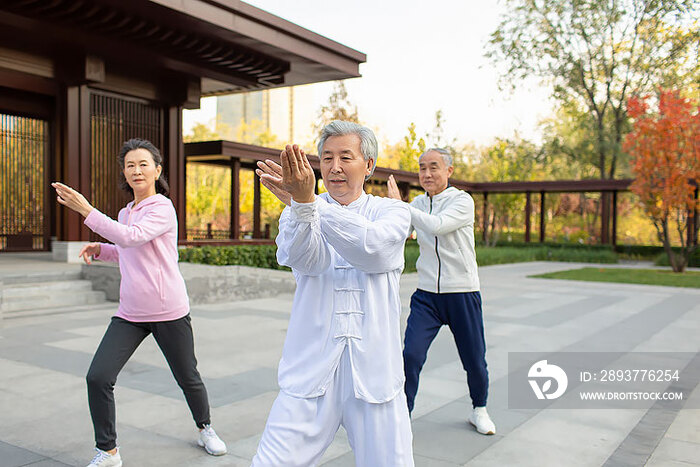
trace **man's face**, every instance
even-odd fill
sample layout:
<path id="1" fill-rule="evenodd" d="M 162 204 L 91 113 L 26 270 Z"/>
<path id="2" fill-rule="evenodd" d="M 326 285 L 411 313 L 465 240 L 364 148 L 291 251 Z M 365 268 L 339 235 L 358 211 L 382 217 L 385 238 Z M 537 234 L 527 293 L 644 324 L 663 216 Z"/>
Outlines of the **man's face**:
<path id="1" fill-rule="evenodd" d="M 360 148 L 360 137 L 354 134 L 339 136 L 331 136 L 325 141 L 320 159 L 321 174 L 326 188 L 331 196 L 341 204 L 346 205 L 356 200 L 362 193 L 365 177 L 370 174 L 374 161 L 371 159 L 365 160 Z"/>
<path id="2" fill-rule="evenodd" d="M 445 162 L 442 155 L 435 151 L 430 151 L 421 157 L 419 163 L 419 181 L 421 186 L 430 196 L 434 196 L 447 188 L 449 178 L 452 174 L 454 170 L 452 166 L 448 167 Z"/>

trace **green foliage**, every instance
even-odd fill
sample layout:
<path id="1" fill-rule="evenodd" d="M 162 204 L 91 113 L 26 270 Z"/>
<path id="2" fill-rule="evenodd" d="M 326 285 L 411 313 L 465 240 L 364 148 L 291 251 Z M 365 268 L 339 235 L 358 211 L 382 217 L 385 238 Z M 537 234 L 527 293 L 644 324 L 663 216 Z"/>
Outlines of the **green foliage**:
<path id="1" fill-rule="evenodd" d="M 414 172 L 418 172 L 418 159 L 422 153 L 426 150 L 426 144 L 423 138 L 417 136 L 415 123 L 412 122 L 407 129 L 409 133 L 403 137 L 403 141 L 395 146 L 395 149 L 399 156 L 399 169 Z"/>
<path id="2" fill-rule="evenodd" d="M 503 65 L 502 83 L 514 87 L 527 77 L 536 77 L 552 84 L 554 97 L 563 105 L 581 112 L 585 124 L 581 128 L 590 134 L 595 162 L 600 178 L 614 178 L 622 161 L 621 141 L 628 128 L 626 101 L 630 95 L 647 93 L 659 86 L 697 89 L 699 32 L 694 0 L 621 0 L 613 2 L 590 0 L 563 2 L 559 0 L 506 0 L 504 18 L 491 36 L 486 54 L 496 65 Z"/>
<path id="3" fill-rule="evenodd" d="M 329 98 L 328 104 L 321 107 L 319 111 L 317 121 L 313 126 L 313 133 L 317 139 L 323 127 L 334 120 L 340 120 L 360 123 L 357 107 L 350 100 L 345 86 L 344 81 L 336 81 L 333 91 Z"/>
<path id="4" fill-rule="evenodd" d="M 485 247 L 477 249 L 477 263 L 482 266 L 493 264 L 498 264 L 533 261 L 551 261 L 574 262 L 605 263 L 615 263 L 619 260 L 614 252 L 607 250 L 589 250 L 554 247 L 535 246 L 527 248 L 501 247 Z"/>
<path id="5" fill-rule="evenodd" d="M 654 260 L 654 264 L 658 266 L 670 266 L 669 255 L 665 252 L 657 254 Z M 689 256 L 687 266 L 690 267 L 700 267 L 700 250 L 696 250 L 693 254 Z"/>
<path id="6" fill-rule="evenodd" d="M 186 184 L 187 192 L 186 196 L 187 208 L 186 220 L 188 229 L 205 229 L 208 223 L 212 223 L 213 230 L 224 230 L 229 228 L 230 220 L 230 188 L 231 178 L 230 169 L 207 164 L 193 163 L 188 163 L 186 170 Z"/>
<path id="7" fill-rule="evenodd" d="M 276 245 L 236 245 L 234 246 L 210 246 L 186 248 L 179 250 L 179 257 L 181 262 L 185 262 L 215 265 L 238 265 L 256 267 L 270 269 L 281 269 L 288 270 L 290 269 L 279 265 L 276 258 Z"/>
<path id="8" fill-rule="evenodd" d="M 621 268 L 588 268 L 563 271 L 530 276 L 531 277 L 539 278 L 573 280 L 599 282 L 604 282 L 638 284 L 696 288 L 700 288 L 700 272 L 694 272 L 676 273 L 664 270 Z"/>
<path id="9" fill-rule="evenodd" d="M 474 174 L 476 179 L 493 182 L 516 181 L 522 181 L 540 178 L 543 170 L 539 160 L 539 152 L 533 144 L 527 141 L 519 139 L 512 140 L 498 139 L 495 143 L 483 151 L 480 163 Z M 519 226 L 524 224 L 524 217 L 523 212 L 525 200 L 522 194 L 491 194 L 488 198 L 486 230 L 487 234 L 487 244 L 492 246 L 496 244 L 502 232 L 510 228 L 512 222 Z M 483 219 L 480 224 L 484 226 Z"/>
<path id="10" fill-rule="evenodd" d="M 596 248 L 583 249 L 579 248 L 565 248 L 557 246 L 517 247 L 477 247 L 477 261 L 480 266 L 532 261 L 556 261 L 606 263 L 617 263 L 617 256 L 610 249 Z M 180 261 L 214 265 L 240 265 L 272 269 L 289 269 L 278 264 L 276 258 L 276 245 L 237 245 L 235 246 L 207 247 L 193 247 L 180 250 Z M 417 242 L 408 240 L 404 251 L 405 261 L 405 274 L 417 271 L 415 265 L 419 255 L 419 248 Z"/>
<path id="11" fill-rule="evenodd" d="M 187 204 L 187 228 L 204 230 L 210 222 L 214 230 L 230 230 L 230 195 L 231 177 L 230 168 L 200 163 L 188 163 L 186 168 Z M 268 147 L 281 147 L 279 140 L 260 120 L 254 120 L 248 123 L 242 119 L 235 129 L 224 123 L 217 122 L 214 130 L 203 124 L 198 124 L 193 127 L 192 132 L 184 137 L 185 142 L 192 142 L 224 139 Z M 253 173 L 248 170 L 241 170 L 239 175 L 240 185 L 240 230 L 252 230 L 253 190 Z M 261 220 L 263 225 L 268 224 L 274 227 L 284 206 L 266 187 L 261 187 Z"/>

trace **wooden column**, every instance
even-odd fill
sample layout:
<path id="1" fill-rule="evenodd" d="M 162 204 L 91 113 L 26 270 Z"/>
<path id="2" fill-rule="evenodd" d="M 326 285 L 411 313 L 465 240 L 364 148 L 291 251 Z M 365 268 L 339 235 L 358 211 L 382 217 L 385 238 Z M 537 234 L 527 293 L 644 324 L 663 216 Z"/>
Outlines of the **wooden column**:
<path id="1" fill-rule="evenodd" d="M 609 244 L 610 242 L 609 234 L 610 230 L 610 211 L 609 192 L 603 191 L 601 195 L 601 244 Z"/>
<path id="2" fill-rule="evenodd" d="M 314 194 L 318 195 L 320 191 L 319 186 L 320 181 L 322 180 L 320 172 L 314 171 L 315 177 L 316 178 L 315 183 L 314 190 Z"/>
<path id="3" fill-rule="evenodd" d="M 544 242 L 546 237 L 545 226 L 545 192 L 541 190 L 540 195 L 540 227 L 539 238 L 540 244 Z"/>
<path id="4" fill-rule="evenodd" d="M 529 243 L 531 240 L 530 235 L 531 237 L 531 193 L 526 191 L 525 215 L 525 242 Z"/>
<path id="5" fill-rule="evenodd" d="M 67 86 L 64 90 L 63 98 L 62 133 L 62 146 L 63 162 L 59 172 L 60 181 L 84 194 L 89 201 L 91 197 L 89 139 L 90 118 L 89 113 L 89 98 L 87 86 Z M 59 220 L 58 240 L 67 241 L 87 241 L 89 237 L 89 230 L 83 223 L 82 216 L 66 207 L 59 207 L 57 212 Z M 51 196 L 52 203 L 56 196 Z"/>
<path id="6" fill-rule="evenodd" d="M 409 200 L 410 190 L 410 184 L 407 182 L 401 182 L 397 185 L 400 191 L 402 200 L 406 202 L 410 201 Z"/>
<path id="7" fill-rule="evenodd" d="M 182 141 L 182 106 L 171 105 L 165 108 L 165 114 L 166 120 L 164 128 L 166 130 L 163 136 L 166 147 L 164 152 L 166 176 L 170 187 L 170 197 L 175 207 L 178 219 L 178 238 L 184 240 L 187 238 L 186 225 L 186 198 L 185 167 L 186 162 L 184 152 L 184 145 Z"/>
<path id="8" fill-rule="evenodd" d="M 253 238 L 262 238 L 261 225 L 261 186 L 259 177 L 255 176 L 253 177 L 254 183 L 254 193 L 253 216 Z"/>
<path id="9" fill-rule="evenodd" d="M 483 196 L 484 196 L 482 211 L 482 227 L 483 229 L 482 234 L 482 238 L 484 242 L 487 240 L 488 218 L 487 213 L 488 215 L 488 193 L 484 192 Z"/>
<path id="10" fill-rule="evenodd" d="M 240 159 L 231 159 L 231 171 L 230 216 L 230 239 L 238 239 L 240 235 Z"/>
<path id="11" fill-rule="evenodd" d="M 612 223 L 611 242 L 614 247 L 617 243 L 617 195 L 617 191 L 612 191 Z"/>

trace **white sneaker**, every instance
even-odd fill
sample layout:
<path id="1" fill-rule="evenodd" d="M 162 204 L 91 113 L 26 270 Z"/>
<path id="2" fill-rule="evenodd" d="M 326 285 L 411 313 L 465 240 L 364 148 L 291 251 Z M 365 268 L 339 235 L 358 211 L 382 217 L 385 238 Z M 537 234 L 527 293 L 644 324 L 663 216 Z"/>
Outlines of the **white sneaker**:
<path id="1" fill-rule="evenodd" d="M 494 423 L 490 418 L 486 410 L 486 407 L 475 407 L 469 417 L 468 421 L 474 426 L 479 433 L 487 435 L 493 435 L 497 432 Z"/>
<path id="2" fill-rule="evenodd" d="M 122 467 L 122 462 L 118 447 L 115 454 L 110 454 L 97 448 L 94 449 L 98 452 L 87 467 Z"/>
<path id="3" fill-rule="evenodd" d="M 225 443 L 218 437 L 213 428 L 209 425 L 206 425 L 200 432 L 198 441 L 198 445 L 204 448 L 209 455 L 219 456 L 227 453 L 227 449 Z"/>

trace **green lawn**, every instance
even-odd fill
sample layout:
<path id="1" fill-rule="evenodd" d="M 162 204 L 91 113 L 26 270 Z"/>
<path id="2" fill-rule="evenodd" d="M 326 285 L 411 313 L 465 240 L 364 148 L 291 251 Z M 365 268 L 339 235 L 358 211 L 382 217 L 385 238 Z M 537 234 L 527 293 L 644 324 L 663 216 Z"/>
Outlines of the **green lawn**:
<path id="1" fill-rule="evenodd" d="M 563 271 L 530 276 L 530 277 L 556 279 L 602 282 L 625 283 L 653 285 L 682 287 L 695 288 L 700 288 L 700 272 L 692 271 L 687 271 L 681 274 L 666 270 L 640 269 L 616 268 L 597 268 L 587 267 L 583 268 Z"/>

